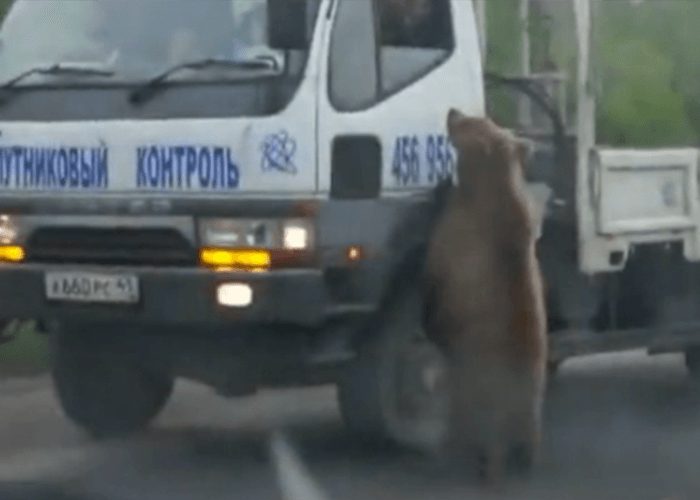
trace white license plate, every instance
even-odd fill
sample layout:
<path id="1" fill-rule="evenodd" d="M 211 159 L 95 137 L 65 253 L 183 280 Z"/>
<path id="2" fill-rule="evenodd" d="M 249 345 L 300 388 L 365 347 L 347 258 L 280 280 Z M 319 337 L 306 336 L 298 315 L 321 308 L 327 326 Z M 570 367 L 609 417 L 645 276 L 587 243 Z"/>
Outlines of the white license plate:
<path id="1" fill-rule="evenodd" d="M 75 272 L 50 272 L 45 275 L 46 295 L 48 300 L 90 303 L 107 303 L 130 304 L 137 303 L 139 299 L 139 284 L 138 279 L 135 275 L 106 274 Z"/>

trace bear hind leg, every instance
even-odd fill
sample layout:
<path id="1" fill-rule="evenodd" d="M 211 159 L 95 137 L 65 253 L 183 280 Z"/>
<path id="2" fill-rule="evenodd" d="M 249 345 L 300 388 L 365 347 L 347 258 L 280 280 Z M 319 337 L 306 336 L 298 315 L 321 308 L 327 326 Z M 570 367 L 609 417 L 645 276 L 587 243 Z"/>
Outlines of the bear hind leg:
<path id="1" fill-rule="evenodd" d="M 477 457 L 477 472 L 479 481 L 490 486 L 494 486 L 502 482 L 505 475 L 506 447 L 495 443 L 481 450 Z"/>
<path id="2" fill-rule="evenodd" d="M 518 476 L 526 476 L 530 474 L 535 464 L 537 451 L 533 443 L 521 442 L 515 442 L 510 445 L 507 460 L 507 469 L 509 473 Z"/>
<path id="3" fill-rule="evenodd" d="M 507 468 L 509 473 L 520 476 L 526 476 L 530 474 L 538 461 L 540 442 L 540 419 L 537 411 L 530 411 L 516 416 L 511 419 L 510 432 L 510 437 L 507 454 Z"/>

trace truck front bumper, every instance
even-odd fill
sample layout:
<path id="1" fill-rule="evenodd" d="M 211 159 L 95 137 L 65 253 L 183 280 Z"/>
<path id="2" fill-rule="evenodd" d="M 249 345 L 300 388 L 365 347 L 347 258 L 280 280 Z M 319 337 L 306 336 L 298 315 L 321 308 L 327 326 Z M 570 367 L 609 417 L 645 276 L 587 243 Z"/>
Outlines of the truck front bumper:
<path id="1" fill-rule="evenodd" d="M 4 319 L 18 318 L 25 319 L 34 318 L 76 322 L 116 322 L 161 325 L 211 327 L 230 325 L 234 323 L 268 324 L 286 324 L 310 327 L 322 325 L 327 316 L 328 308 L 322 271 L 318 269 L 300 270 L 281 270 L 262 273 L 218 272 L 197 268 L 112 268 L 62 265 L 54 267 L 43 265 L 23 264 L 0 266 L 0 313 Z M 126 305 L 112 304 L 85 304 L 47 300 L 45 274 L 51 271 L 87 271 L 109 274 L 127 273 L 139 277 L 139 303 Z M 220 306 L 217 301 L 217 290 L 220 284 L 235 283 L 249 285 L 252 291 L 252 303 L 246 307 L 237 308 Z"/>

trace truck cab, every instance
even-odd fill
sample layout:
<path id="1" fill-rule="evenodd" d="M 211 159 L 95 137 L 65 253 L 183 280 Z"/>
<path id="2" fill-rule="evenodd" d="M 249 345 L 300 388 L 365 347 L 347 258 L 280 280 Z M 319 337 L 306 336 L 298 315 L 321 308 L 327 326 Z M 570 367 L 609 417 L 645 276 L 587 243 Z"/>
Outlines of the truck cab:
<path id="1" fill-rule="evenodd" d="M 0 299 L 4 318 L 38 318 L 49 336 L 56 393 L 68 417 L 94 435 L 124 434 L 145 427 L 165 403 L 178 376 L 205 382 L 225 396 L 247 395 L 262 387 L 338 383 L 341 410 L 351 430 L 405 441 L 429 439 L 441 400 L 429 383 L 436 356 L 421 332 L 418 266 L 434 213 L 434 187 L 453 176 L 457 156 L 446 136 L 445 120 L 450 107 L 478 117 L 485 113 L 479 40 L 472 2 L 453 0 L 406 2 L 391 0 L 179 0 L 58 2 L 51 0 L 16 0 L 0 29 Z"/>

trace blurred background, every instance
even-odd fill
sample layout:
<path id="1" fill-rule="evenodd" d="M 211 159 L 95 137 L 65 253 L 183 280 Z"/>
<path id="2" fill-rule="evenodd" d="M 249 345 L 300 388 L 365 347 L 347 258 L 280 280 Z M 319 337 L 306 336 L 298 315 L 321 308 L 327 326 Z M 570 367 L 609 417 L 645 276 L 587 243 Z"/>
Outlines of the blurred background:
<path id="1" fill-rule="evenodd" d="M 645 146 L 700 145 L 700 50 L 700 33 L 695 20 L 700 19 L 700 3 L 696 0 L 602 0 L 597 6 L 594 26 L 596 81 L 598 96 L 598 143 L 620 146 Z M 533 54 L 530 62 L 533 72 L 562 71 L 569 74 L 567 91 L 569 110 L 572 106 L 575 63 L 575 41 L 572 30 L 573 18 L 570 2 L 558 0 L 535 0 L 531 3 L 529 29 Z M 495 73 L 518 74 L 521 66 L 520 40 L 513 36 L 520 21 L 519 0 L 486 0 L 488 25 L 487 70 Z M 512 100 L 498 98 L 495 94 L 490 98 L 491 112 L 503 121 L 509 121 L 516 109 Z"/>

